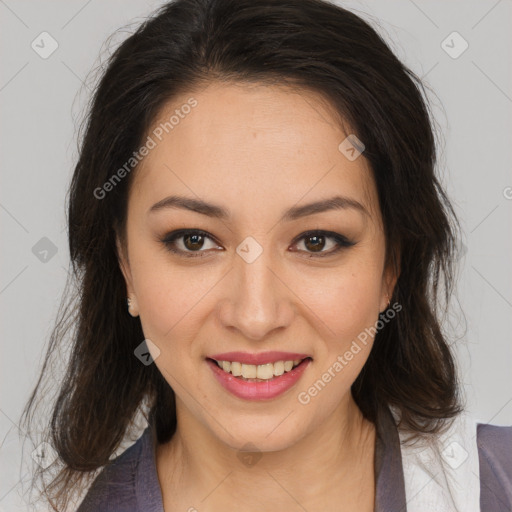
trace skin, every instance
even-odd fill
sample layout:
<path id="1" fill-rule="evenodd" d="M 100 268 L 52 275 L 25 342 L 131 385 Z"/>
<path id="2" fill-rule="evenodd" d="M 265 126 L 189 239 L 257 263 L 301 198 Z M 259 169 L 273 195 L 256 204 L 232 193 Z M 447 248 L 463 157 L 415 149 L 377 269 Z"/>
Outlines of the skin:
<path id="1" fill-rule="evenodd" d="M 154 362 L 176 394 L 178 430 L 170 442 L 156 447 L 157 469 L 165 510 L 236 510 L 255 511 L 374 510 L 374 425 L 363 417 L 349 390 L 369 355 L 373 339 L 305 406 L 298 401 L 298 393 L 308 390 L 366 328 L 373 326 L 387 306 L 397 278 L 385 265 L 385 242 L 376 189 L 364 156 L 350 162 L 337 147 L 346 137 L 328 104 L 313 92 L 263 84 L 212 83 L 197 92 L 177 97 L 165 106 L 155 124 L 167 119 L 193 95 L 199 104 L 152 149 L 137 170 L 129 196 L 126 254 L 118 240 L 120 263 L 132 303 L 130 314 L 139 316 L 145 334 L 161 351 Z M 233 350 L 252 352 L 279 350 L 309 354 L 314 359 L 298 383 L 287 392 L 271 400 L 257 402 L 238 399 L 219 385 L 204 358 L 210 355 Z M 189 258 L 171 253 L 161 241 L 171 231 L 183 228 L 206 230 L 214 239 L 204 239 L 204 257 Z M 149 207 L 171 194 L 201 199 L 225 207 L 232 217 L 224 221 L 183 209 L 171 208 L 148 213 Z M 290 221 L 279 221 L 285 209 L 331 197 L 337 193 L 362 203 L 367 213 L 354 208 L 330 210 Z M 325 257 L 316 256 L 314 240 L 297 237 L 314 228 L 342 234 L 356 244 Z M 238 245 L 251 235 L 264 251 L 250 264 L 235 252 Z M 256 447 L 257 461 L 250 466 L 241 461 L 240 450 L 249 442 Z M 181 237 L 174 245 L 191 254 L 195 246 Z M 329 237 L 318 250 L 328 253 L 335 248 L 335 241 Z"/>

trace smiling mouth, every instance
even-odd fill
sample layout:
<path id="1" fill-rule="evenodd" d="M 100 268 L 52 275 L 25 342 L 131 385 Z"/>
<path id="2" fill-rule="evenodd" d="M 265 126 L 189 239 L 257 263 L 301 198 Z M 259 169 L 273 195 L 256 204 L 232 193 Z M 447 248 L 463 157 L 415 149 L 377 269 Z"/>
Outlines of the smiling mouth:
<path id="1" fill-rule="evenodd" d="M 261 382 L 270 381 L 286 373 L 290 372 L 307 360 L 312 360 L 310 356 L 303 359 L 288 360 L 276 361 L 277 362 L 258 365 L 246 364 L 234 361 L 220 361 L 209 358 L 213 362 L 226 373 L 245 381 L 252 382 Z"/>

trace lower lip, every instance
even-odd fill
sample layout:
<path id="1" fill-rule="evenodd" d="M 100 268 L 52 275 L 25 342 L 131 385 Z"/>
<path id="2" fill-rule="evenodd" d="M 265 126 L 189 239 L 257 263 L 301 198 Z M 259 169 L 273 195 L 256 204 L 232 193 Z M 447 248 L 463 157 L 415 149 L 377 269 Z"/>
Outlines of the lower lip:
<path id="1" fill-rule="evenodd" d="M 206 360 L 220 384 L 228 391 L 239 398 L 247 400 L 264 400 L 274 398 L 282 394 L 292 387 L 300 378 L 312 360 L 308 358 L 304 360 L 297 366 L 290 371 L 267 381 L 255 382 L 245 381 L 228 373 L 223 370 L 213 361 L 209 359 Z"/>

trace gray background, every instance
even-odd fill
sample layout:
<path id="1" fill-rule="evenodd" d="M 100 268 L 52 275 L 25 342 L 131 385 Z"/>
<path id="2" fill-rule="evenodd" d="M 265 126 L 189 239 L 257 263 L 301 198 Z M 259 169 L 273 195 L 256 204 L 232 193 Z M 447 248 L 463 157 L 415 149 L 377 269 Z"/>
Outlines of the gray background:
<path id="1" fill-rule="evenodd" d="M 122 29 L 111 41 L 111 48 L 130 34 L 134 27 L 162 2 L 145 0 L 43 2 L 0 0 L 0 49 L 1 53 L 0 100 L 2 116 L 0 139 L 2 146 L 0 204 L 2 259 L 0 279 L 0 304 L 2 335 L 0 418 L 0 511 L 26 510 L 19 497 L 26 489 L 27 471 L 20 466 L 21 433 L 16 422 L 36 380 L 64 285 L 69 259 L 65 226 L 65 193 L 77 157 L 76 130 L 93 83 L 91 72 L 109 52 L 104 44 L 110 34 L 132 22 L 130 30 Z M 512 290 L 511 276 L 512 222 L 511 127 L 512 121 L 511 42 L 512 1 L 458 1 L 380 1 L 342 2 L 372 22 L 402 60 L 432 87 L 437 96 L 429 95 L 445 141 L 440 153 L 440 173 L 465 230 L 458 288 L 451 315 L 446 319 L 446 329 L 459 339 L 455 343 L 469 410 L 479 421 L 512 425 L 512 388 L 511 365 Z M 58 42 L 58 49 L 45 60 L 30 46 L 44 30 Z M 463 44 L 452 32 L 457 31 L 470 46 L 456 59 L 445 51 L 459 52 Z"/>

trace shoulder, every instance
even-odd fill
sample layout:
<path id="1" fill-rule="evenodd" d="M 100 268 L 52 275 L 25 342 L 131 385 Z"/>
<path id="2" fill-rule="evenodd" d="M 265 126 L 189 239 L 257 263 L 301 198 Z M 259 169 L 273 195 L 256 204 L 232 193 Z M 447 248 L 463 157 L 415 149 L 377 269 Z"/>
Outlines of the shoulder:
<path id="1" fill-rule="evenodd" d="M 106 465 L 93 482 L 81 503 L 77 512 L 132 512 L 138 509 L 136 492 L 137 478 L 137 471 L 143 455 L 143 446 L 148 433 L 147 429 L 137 441 L 116 458 Z"/>
<path id="2" fill-rule="evenodd" d="M 477 440 L 480 469 L 481 491 L 481 500 L 482 510 L 505 510 L 512 509 L 512 426 L 500 426 L 489 424 L 477 423 Z"/>

